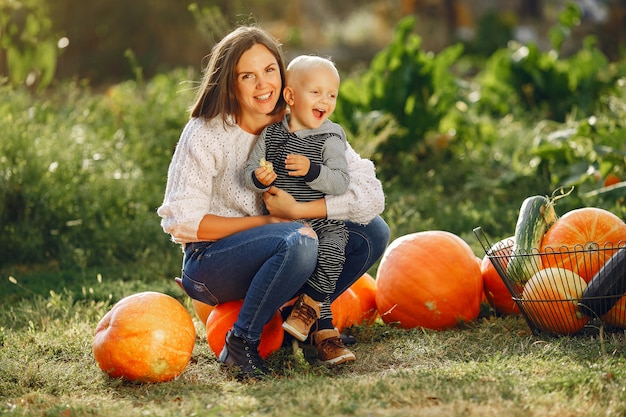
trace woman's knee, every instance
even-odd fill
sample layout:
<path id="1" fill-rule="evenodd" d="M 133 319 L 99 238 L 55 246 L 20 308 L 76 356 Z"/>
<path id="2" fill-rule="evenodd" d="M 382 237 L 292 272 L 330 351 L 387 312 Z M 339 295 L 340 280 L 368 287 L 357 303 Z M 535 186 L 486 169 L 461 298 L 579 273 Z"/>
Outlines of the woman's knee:
<path id="1" fill-rule="evenodd" d="M 304 225 L 298 230 L 301 235 L 304 236 L 310 237 L 316 240 L 318 239 L 316 232 L 309 226 Z"/>
<path id="2" fill-rule="evenodd" d="M 390 229 L 386 222 L 379 215 L 372 221 L 371 226 L 372 226 L 369 231 L 369 237 L 375 252 L 382 254 L 386 247 L 389 242 L 390 236 Z"/>
<path id="3" fill-rule="evenodd" d="M 287 257 L 291 258 L 290 261 L 304 269 L 310 268 L 312 271 L 317 263 L 318 241 L 317 235 L 313 229 L 309 226 L 303 225 L 298 228 L 285 239 L 287 250 Z"/>

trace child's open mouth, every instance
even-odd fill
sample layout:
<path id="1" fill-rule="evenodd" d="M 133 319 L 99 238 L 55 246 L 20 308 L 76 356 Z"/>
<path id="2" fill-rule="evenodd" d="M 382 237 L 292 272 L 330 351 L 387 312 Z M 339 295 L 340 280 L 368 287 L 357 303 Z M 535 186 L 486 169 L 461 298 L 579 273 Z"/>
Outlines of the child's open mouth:
<path id="1" fill-rule="evenodd" d="M 325 113 L 325 111 L 320 109 L 313 109 L 314 118 L 315 117 L 319 119 L 322 118 Z"/>

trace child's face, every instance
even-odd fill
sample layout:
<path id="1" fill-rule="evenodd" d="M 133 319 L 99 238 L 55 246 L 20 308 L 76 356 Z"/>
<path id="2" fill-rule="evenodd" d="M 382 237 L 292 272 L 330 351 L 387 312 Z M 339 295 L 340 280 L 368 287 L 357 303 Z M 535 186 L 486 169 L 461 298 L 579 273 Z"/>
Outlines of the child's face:
<path id="1" fill-rule="evenodd" d="M 291 118 L 290 123 L 290 128 L 292 132 L 305 129 L 314 129 L 319 128 L 326 119 L 332 114 L 335 109 L 340 82 L 339 77 L 329 68 L 321 67 L 306 71 L 298 75 L 298 79 L 294 83 L 285 89 L 285 99 L 289 105 Z"/>

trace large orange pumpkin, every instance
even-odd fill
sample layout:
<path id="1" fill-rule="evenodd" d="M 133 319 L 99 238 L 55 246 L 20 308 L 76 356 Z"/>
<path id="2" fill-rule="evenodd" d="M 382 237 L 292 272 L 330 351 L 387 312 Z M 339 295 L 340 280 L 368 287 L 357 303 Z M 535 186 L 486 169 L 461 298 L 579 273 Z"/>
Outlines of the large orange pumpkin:
<path id="1" fill-rule="evenodd" d="M 581 330 L 588 321 L 588 317 L 579 310 L 578 301 L 582 296 L 587 284 L 580 276 L 570 270 L 562 268 L 546 268 L 536 272 L 525 285 L 522 296 L 523 303 L 522 308 L 532 322 L 540 329 L 547 332 L 564 335 L 576 333 Z"/>
<path id="2" fill-rule="evenodd" d="M 609 258 L 614 254 L 616 250 L 603 250 L 606 244 L 610 244 L 616 249 L 619 242 L 626 240 L 626 223 L 614 214 L 606 210 L 592 207 L 587 207 L 570 211 L 558 219 L 548 230 L 544 236 L 541 244 L 542 260 L 544 268 L 558 267 L 568 269 L 576 273 L 588 283 Z"/>
<path id="3" fill-rule="evenodd" d="M 361 308 L 361 312 L 356 324 L 364 324 L 368 325 L 373 323 L 378 316 L 375 298 L 376 286 L 376 282 L 374 278 L 366 272 L 355 282 L 350 287 L 354 292 L 359 300 Z"/>
<path id="4" fill-rule="evenodd" d="M 467 243 L 459 237 L 449 232 L 436 230 L 412 233 L 395 239 L 388 247 L 383 255 L 377 272 L 376 285 L 376 302 L 379 313 L 385 323 L 395 323 L 402 328 L 422 327 L 438 330 L 454 327 L 460 322 L 470 322 L 478 317 L 483 294 L 483 285 L 481 271 L 475 255 Z"/>
<path id="5" fill-rule="evenodd" d="M 499 266 L 505 271 L 511 256 L 514 236 L 501 240 L 495 243 L 486 255 L 482 258 L 480 267 L 482 275 L 485 295 L 489 303 L 497 313 L 504 315 L 515 315 L 521 313 L 517 304 L 513 299 L 512 295 L 494 266 L 494 262 L 498 262 Z M 516 297 L 522 292 L 522 288 L 517 286 L 512 282 L 509 283 L 514 286 L 514 293 Z M 494 257 L 493 261 L 490 256 Z"/>
<path id="6" fill-rule="evenodd" d="M 95 359 L 101 369 L 113 378 L 122 378 L 130 381 L 147 382 L 161 382 L 170 380 L 181 374 L 188 364 L 193 350 L 196 334 L 191 316 L 182 304 L 172 297 L 158 292 L 142 292 L 122 298 L 105 314 L 96 327 L 92 348 Z"/>
<path id="7" fill-rule="evenodd" d="M 208 343 L 215 355 L 219 356 L 225 344 L 226 333 L 232 328 L 237 318 L 244 300 L 236 300 L 216 305 L 213 309 L 206 320 L 206 331 Z M 281 347 L 284 336 L 284 332 L 282 328 L 282 317 L 277 311 L 270 321 L 265 325 L 263 329 L 259 346 L 259 353 L 262 358 L 266 358 Z"/>

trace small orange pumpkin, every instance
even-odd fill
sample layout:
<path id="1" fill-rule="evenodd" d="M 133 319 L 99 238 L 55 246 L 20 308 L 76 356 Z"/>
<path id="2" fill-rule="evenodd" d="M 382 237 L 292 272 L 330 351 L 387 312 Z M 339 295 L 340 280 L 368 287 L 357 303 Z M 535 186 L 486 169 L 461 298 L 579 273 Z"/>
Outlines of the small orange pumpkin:
<path id="1" fill-rule="evenodd" d="M 605 314 L 601 318 L 601 320 L 609 325 L 621 328 L 626 328 L 626 296 L 622 296 L 612 308 Z"/>
<path id="2" fill-rule="evenodd" d="M 346 328 L 350 327 L 357 323 L 362 314 L 361 304 L 355 292 L 350 288 L 348 288 L 335 299 L 331 304 L 331 310 L 333 317 L 333 324 L 337 330 L 341 332 Z"/>
<path id="3" fill-rule="evenodd" d="M 210 305 L 194 299 L 192 299 L 192 304 L 195 312 L 200 321 L 204 324 L 206 324 L 206 321 L 209 315 L 214 308 L 215 307 Z"/>
<path id="4" fill-rule="evenodd" d="M 580 276 L 570 270 L 562 268 L 546 268 L 536 272 L 525 285 L 522 296 L 523 302 L 522 306 L 528 317 L 539 328 L 547 332 L 563 335 L 573 334 L 581 330 L 588 321 L 588 317 L 581 312 L 578 307 L 578 301 L 582 296 L 587 284 Z"/>
<path id="5" fill-rule="evenodd" d="M 142 292 L 125 297 L 117 302 L 103 317 L 97 325 L 92 346 L 94 357 L 100 368 L 111 377 L 140 382 L 163 382 L 173 379 L 182 373 L 188 364 L 194 347 L 196 334 L 191 316 L 182 304 L 171 296 L 156 292 Z"/>
<path id="6" fill-rule="evenodd" d="M 621 178 L 614 173 L 609 173 L 604 180 L 604 186 L 607 187 L 614 185 L 622 181 Z"/>
<path id="7" fill-rule="evenodd" d="M 402 328 L 420 327 L 441 330 L 456 326 L 460 322 L 474 321 L 479 315 L 483 292 L 482 274 L 475 255 L 469 245 L 461 238 L 449 232 L 436 230 L 412 233 L 395 239 L 387 248 L 382 258 L 377 272 L 376 287 L 376 302 L 379 313 L 384 323 L 395 323 Z"/>
<path id="8" fill-rule="evenodd" d="M 614 254 L 620 241 L 626 240 L 626 223 L 614 214 L 606 210 L 592 207 L 587 207 L 570 211 L 558 219 L 548 230 L 544 236 L 541 244 L 542 260 L 544 268 L 553 268 L 557 267 L 568 269 L 576 273 L 588 283 L 610 257 Z M 604 244 L 611 244 L 615 250 L 596 250 L 604 248 Z"/>
<path id="9" fill-rule="evenodd" d="M 514 240 L 514 236 L 501 240 L 495 243 L 487 254 L 482 258 L 480 266 L 484 285 L 484 289 L 485 295 L 489 303 L 497 313 L 504 315 L 515 315 L 521 313 L 517 304 L 513 299 L 510 292 L 494 266 L 493 262 L 497 262 L 505 272 L 512 252 L 512 248 Z M 522 291 L 522 287 L 515 287 L 515 296 L 519 295 Z M 510 285 L 515 285 L 512 281 Z M 493 261 L 490 256 L 494 257 Z"/>
<path id="10" fill-rule="evenodd" d="M 206 321 L 206 331 L 208 343 L 215 355 L 219 356 L 225 344 L 226 333 L 232 328 L 237 318 L 244 300 L 236 300 L 219 304 L 215 306 L 209 315 Z M 265 325 L 263 329 L 259 346 L 259 353 L 262 358 L 266 358 L 272 353 L 278 350 L 282 345 L 284 334 L 282 327 L 282 318 L 279 312 L 276 312 L 270 321 Z"/>
<path id="11" fill-rule="evenodd" d="M 366 273 L 356 281 L 350 287 L 354 292 L 359 300 L 361 308 L 360 316 L 355 324 L 364 324 L 369 325 L 375 322 L 378 315 L 375 298 L 376 288 L 376 281 L 370 274 Z"/>

